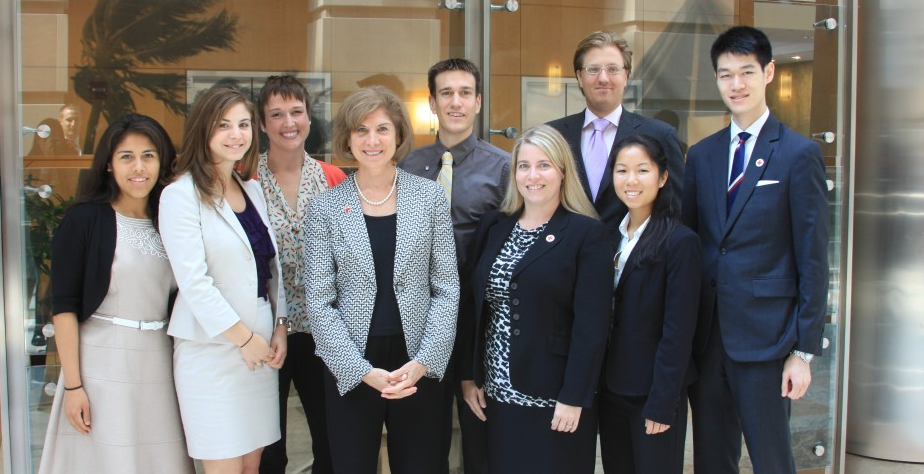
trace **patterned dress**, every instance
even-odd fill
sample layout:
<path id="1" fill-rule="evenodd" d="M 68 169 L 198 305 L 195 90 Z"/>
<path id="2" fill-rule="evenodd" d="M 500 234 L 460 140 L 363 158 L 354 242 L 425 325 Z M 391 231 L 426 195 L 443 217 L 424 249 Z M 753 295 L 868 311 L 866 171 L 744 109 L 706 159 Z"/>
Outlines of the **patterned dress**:
<path id="1" fill-rule="evenodd" d="M 82 384 L 90 402 L 91 430 L 87 435 L 80 434 L 69 423 L 63 409 L 64 389 L 64 373 L 60 377 L 52 406 L 39 473 L 136 473 L 195 473 L 193 464 L 187 453 L 174 384 L 172 364 L 173 344 L 165 329 L 141 331 L 90 317 L 79 325 L 79 353 Z M 150 220 L 130 218 L 116 213 L 117 239 L 108 293 L 95 314 L 102 316 L 144 321 L 160 321 L 167 318 L 169 294 L 176 286 L 167 255 L 159 235 Z"/>
<path id="2" fill-rule="evenodd" d="M 530 230 L 525 230 L 517 223 L 508 237 L 491 268 L 486 289 L 486 300 L 489 304 L 491 317 L 487 329 L 487 335 L 485 365 L 487 395 L 496 401 L 523 406 L 548 408 L 556 406 L 556 400 L 535 397 L 518 392 L 511 384 L 509 359 L 510 353 L 510 309 L 508 305 L 510 280 L 514 269 L 545 228 L 546 224 Z"/>

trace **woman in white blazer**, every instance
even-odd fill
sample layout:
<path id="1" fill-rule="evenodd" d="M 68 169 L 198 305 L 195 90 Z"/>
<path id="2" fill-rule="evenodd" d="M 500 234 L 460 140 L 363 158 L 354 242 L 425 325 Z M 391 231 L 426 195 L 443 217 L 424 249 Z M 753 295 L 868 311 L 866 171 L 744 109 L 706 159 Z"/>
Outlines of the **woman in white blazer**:
<path id="1" fill-rule="evenodd" d="M 315 198 L 309 210 L 306 243 L 306 282 L 308 311 L 319 354 L 326 364 L 325 384 L 330 446 L 335 473 L 375 473 L 383 423 L 387 426 L 389 465 L 394 473 L 433 473 L 441 470 L 440 448 L 446 427 L 442 408 L 445 388 L 441 381 L 453 347 L 459 296 L 458 276 L 448 203 L 439 184 L 402 171 L 394 165 L 410 151 L 412 131 L 403 102 L 385 87 L 375 86 L 356 91 L 345 99 L 334 122 L 333 141 L 334 154 L 355 159 L 359 169 L 339 185 Z"/>
<path id="2" fill-rule="evenodd" d="M 252 145 L 256 114 L 253 104 L 235 88 L 215 88 L 205 93 L 194 105 L 186 125 L 176 181 L 165 188 L 161 197 L 160 230 L 179 289 L 167 334 L 174 336 L 174 374 L 189 455 L 202 461 L 206 473 L 223 472 L 257 473 L 262 448 L 280 438 L 277 371 L 286 356 L 285 302 L 273 233 L 269 231 L 264 198 L 259 184 L 251 179 L 257 166 L 257 150 Z"/>

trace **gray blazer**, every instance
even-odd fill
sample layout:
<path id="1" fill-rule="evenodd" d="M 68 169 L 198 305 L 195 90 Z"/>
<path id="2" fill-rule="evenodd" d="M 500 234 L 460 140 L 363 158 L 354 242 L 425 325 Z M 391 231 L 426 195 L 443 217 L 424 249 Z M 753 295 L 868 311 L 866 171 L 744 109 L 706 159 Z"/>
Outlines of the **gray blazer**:
<path id="1" fill-rule="evenodd" d="M 316 350 L 336 379 L 341 396 L 355 387 L 373 367 L 364 357 L 376 294 L 374 262 L 354 176 L 350 175 L 342 184 L 314 198 L 309 209 L 306 240 L 306 291 L 309 319 L 317 346 Z M 458 270 L 449 207 L 439 184 L 398 169 L 397 191 L 397 239 L 394 270 L 394 286 L 409 357 L 427 366 L 427 377 L 442 378 L 449 360 L 454 342 L 459 296 Z"/>

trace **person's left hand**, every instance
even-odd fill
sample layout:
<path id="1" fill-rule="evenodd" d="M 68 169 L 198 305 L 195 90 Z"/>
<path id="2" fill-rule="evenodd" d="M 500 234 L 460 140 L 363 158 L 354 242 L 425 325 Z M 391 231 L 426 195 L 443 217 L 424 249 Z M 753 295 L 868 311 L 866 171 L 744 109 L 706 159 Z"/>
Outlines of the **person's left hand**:
<path id="1" fill-rule="evenodd" d="M 659 423 L 648 419 L 645 420 L 646 434 L 650 435 L 662 433 L 666 431 L 670 428 L 670 425 Z"/>
<path id="2" fill-rule="evenodd" d="M 551 429 L 555 431 L 573 433 L 577 431 L 582 408 L 580 407 L 576 407 L 557 402 L 556 405 L 553 418 L 551 422 Z"/>
<path id="3" fill-rule="evenodd" d="M 388 374 L 388 379 L 390 386 L 382 391 L 383 398 L 394 399 L 402 398 L 417 392 L 408 392 L 408 389 L 415 387 L 417 382 L 426 374 L 427 370 L 426 366 L 412 359 L 400 368 Z"/>
<path id="4" fill-rule="evenodd" d="M 805 394 L 809 387 L 811 382 L 811 373 L 810 364 L 804 361 L 798 356 L 791 354 L 786 359 L 783 370 L 781 391 L 783 397 L 787 397 L 794 400 L 801 398 Z"/>
<path id="5" fill-rule="evenodd" d="M 265 362 L 267 366 L 277 369 L 281 369 L 287 354 L 287 342 L 288 334 L 287 329 L 283 324 L 275 327 L 270 343 L 271 350 L 273 354 L 273 357 Z"/>

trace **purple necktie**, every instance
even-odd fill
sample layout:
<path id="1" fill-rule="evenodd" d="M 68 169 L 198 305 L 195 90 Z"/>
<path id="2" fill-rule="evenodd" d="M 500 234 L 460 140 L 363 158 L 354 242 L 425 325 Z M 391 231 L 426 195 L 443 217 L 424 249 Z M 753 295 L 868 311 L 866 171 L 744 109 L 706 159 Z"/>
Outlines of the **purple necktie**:
<path id="1" fill-rule="evenodd" d="M 594 128 L 589 143 L 589 148 L 584 158 L 584 163 L 591 190 L 592 197 L 595 202 L 597 196 L 609 156 L 609 152 L 603 134 L 604 129 L 611 123 L 606 119 L 595 119 L 592 123 Z"/>
<path id="2" fill-rule="evenodd" d="M 751 134 L 747 132 L 742 132 L 738 134 L 739 140 L 738 144 L 734 152 L 731 172 L 729 176 L 729 182 L 727 190 L 727 213 L 729 213 L 734 201 L 740 184 L 744 176 L 745 144 Z"/>

